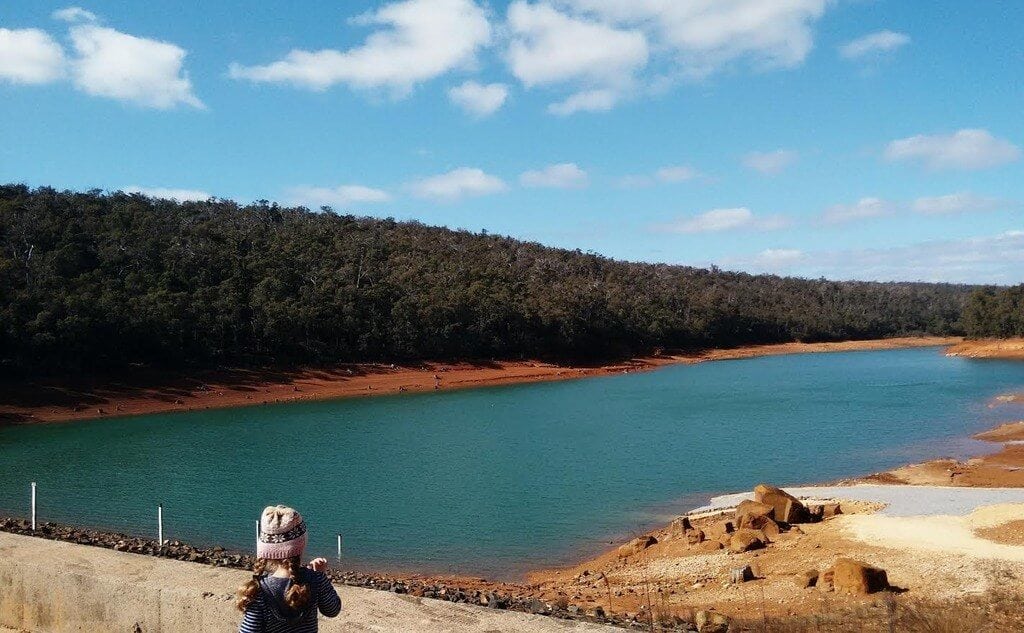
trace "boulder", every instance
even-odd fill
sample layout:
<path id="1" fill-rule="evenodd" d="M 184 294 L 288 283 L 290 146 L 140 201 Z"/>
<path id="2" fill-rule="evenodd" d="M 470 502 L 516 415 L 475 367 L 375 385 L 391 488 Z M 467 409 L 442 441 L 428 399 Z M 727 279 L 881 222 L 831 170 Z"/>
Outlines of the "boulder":
<path id="1" fill-rule="evenodd" d="M 754 501 L 764 504 L 771 505 L 774 510 L 774 520 L 778 522 L 789 523 L 807 522 L 809 516 L 805 507 L 799 500 L 779 488 L 765 484 L 758 484 L 754 489 Z"/>
<path id="2" fill-rule="evenodd" d="M 657 539 L 650 535 L 646 535 L 634 539 L 618 548 L 617 552 L 618 558 L 625 558 L 639 553 L 658 542 Z"/>
<path id="3" fill-rule="evenodd" d="M 779 535 L 781 532 L 781 527 L 773 520 L 767 516 L 746 515 L 737 523 L 741 529 L 744 528 L 759 530 L 770 537 Z"/>
<path id="4" fill-rule="evenodd" d="M 688 533 L 693 529 L 689 517 L 683 516 L 673 520 L 670 526 L 670 534 L 674 539 Z"/>
<path id="5" fill-rule="evenodd" d="M 834 573 L 832 569 L 828 569 L 820 574 L 815 585 L 821 592 L 831 592 L 834 588 Z"/>
<path id="6" fill-rule="evenodd" d="M 711 540 L 712 541 L 704 541 L 698 545 L 701 551 L 714 552 L 723 549 L 724 545 L 720 542 Z"/>
<path id="7" fill-rule="evenodd" d="M 700 610 L 695 613 L 694 622 L 698 633 L 724 633 L 728 631 L 729 627 L 728 619 L 724 616 L 718 613 L 711 611 Z"/>
<path id="8" fill-rule="evenodd" d="M 828 503 L 822 505 L 823 511 L 822 518 L 827 519 L 842 514 L 841 507 L 840 503 Z"/>
<path id="9" fill-rule="evenodd" d="M 745 528 L 736 531 L 731 537 L 729 544 L 729 550 L 733 553 L 740 553 L 762 548 L 769 541 L 762 531 Z"/>
<path id="10" fill-rule="evenodd" d="M 798 587 L 805 589 L 814 587 L 817 583 L 819 576 L 818 570 L 810 569 L 797 575 L 794 580 Z"/>
<path id="11" fill-rule="evenodd" d="M 739 568 L 735 568 L 730 571 L 730 582 L 733 584 L 740 584 L 757 578 L 750 564 Z"/>
<path id="12" fill-rule="evenodd" d="M 862 562 L 845 558 L 841 558 L 836 561 L 831 570 L 833 575 L 832 580 L 835 591 L 855 595 L 865 595 L 887 589 L 889 586 L 886 572 L 879 568 L 873 567 Z"/>
<path id="13" fill-rule="evenodd" d="M 702 543 L 705 539 L 705 533 L 701 530 L 691 530 L 686 534 L 688 545 L 696 545 Z"/>
<path id="14" fill-rule="evenodd" d="M 774 508 L 772 505 L 751 500 L 745 500 L 737 506 L 735 511 L 736 525 L 739 527 L 744 527 L 744 522 L 748 520 L 752 517 L 763 517 L 774 518 Z"/>

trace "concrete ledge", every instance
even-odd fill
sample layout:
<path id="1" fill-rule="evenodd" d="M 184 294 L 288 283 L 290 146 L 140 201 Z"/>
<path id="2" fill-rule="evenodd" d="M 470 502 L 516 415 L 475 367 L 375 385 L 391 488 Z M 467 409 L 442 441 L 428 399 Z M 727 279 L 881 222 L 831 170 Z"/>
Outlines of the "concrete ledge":
<path id="1" fill-rule="evenodd" d="M 236 630 L 241 616 L 233 607 L 234 589 L 249 577 L 245 572 L 16 535 L 0 532 L 0 632 L 6 628 L 33 633 L 174 633 Z M 526 633 L 619 631 L 616 628 L 387 593 L 366 589 L 342 586 L 337 588 L 344 606 L 338 619 L 320 619 L 320 630 L 327 633 L 374 631 L 386 632 L 521 632 Z"/>

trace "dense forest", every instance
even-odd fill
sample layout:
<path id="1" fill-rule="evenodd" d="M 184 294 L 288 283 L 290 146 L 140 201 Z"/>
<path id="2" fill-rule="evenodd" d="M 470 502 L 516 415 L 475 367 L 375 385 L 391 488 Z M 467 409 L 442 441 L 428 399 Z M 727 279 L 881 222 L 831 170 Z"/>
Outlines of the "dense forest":
<path id="1" fill-rule="evenodd" d="M 972 294 L 964 312 L 963 325 L 965 332 L 971 337 L 990 337 L 1003 338 L 1024 336 L 1024 285 L 1001 289 L 979 289 Z"/>
<path id="2" fill-rule="evenodd" d="M 225 200 L 180 203 L 124 193 L 74 192 L 0 185 L 0 362 L 4 371 L 24 373 L 122 367 L 132 362 L 153 365 L 282 364 L 377 360 L 527 358 L 601 359 L 667 348 L 693 348 L 790 341 L 816 341 L 962 332 L 961 315 L 975 287 L 945 284 L 840 282 L 752 275 L 679 266 L 618 261 L 590 253 L 553 248 L 499 236 L 260 203 L 244 206 Z M 1020 315 L 1020 289 L 1014 299 Z"/>

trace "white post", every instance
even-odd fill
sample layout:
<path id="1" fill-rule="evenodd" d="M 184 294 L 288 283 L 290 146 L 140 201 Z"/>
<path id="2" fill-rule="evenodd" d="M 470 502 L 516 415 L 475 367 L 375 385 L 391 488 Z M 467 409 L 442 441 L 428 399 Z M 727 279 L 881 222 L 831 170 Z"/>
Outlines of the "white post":
<path id="1" fill-rule="evenodd" d="M 162 504 L 158 504 L 158 509 L 157 515 L 158 521 L 158 551 L 162 551 L 164 545 L 163 530 Z"/>
<path id="2" fill-rule="evenodd" d="M 37 516 L 36 507 L 37 487 L 36 482 L 31 482 L 31 527 L 32 531 L 36 531 L 36 518 Z"/>
<path id="3" fill-rule="evenodd" d="M 257 544 L 259 543 L 260 531 L 260 520 L 256 520 L 256 532 L 255 530 Z"/>
<path id="4" fill-rule="evenodd" d="M 342 550 L 343 536 L 339 533 L 337 536 L 337 558 L 340 563 L 342 559 Z"/>

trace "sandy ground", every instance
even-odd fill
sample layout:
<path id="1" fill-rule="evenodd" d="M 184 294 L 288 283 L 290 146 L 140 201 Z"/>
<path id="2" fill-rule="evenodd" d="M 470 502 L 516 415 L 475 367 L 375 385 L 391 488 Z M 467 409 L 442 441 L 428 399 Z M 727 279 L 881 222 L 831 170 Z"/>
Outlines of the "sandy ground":
<path id="1" fill-rule="evenodd" d="M 19 423 L 54 422 L 175 411 L 187 411 L 297 401 L 394 394 L 560 380 L 651 370 L 667 365 L 774 355 L 951 345 L 962 341 L 958 338 L 916 337 L 831 343 L 793 343 L 707 351 L 682 355 L 663 355 L 598 366 L 567 366 L 531 361 L 496 361 L 484 363 L 424 363 L 413 366 L 374 364 L 352 364 L 319 369 L 278 370 L 272 369 L 225 369 L 184 374 L 175 374 L 138 368 L 129 375 L 115 378 L 92 376 L 0 384 L 0 421 Z"/>
<path id="2" fill-rule="evenodd" d="M 1024 421 L 1010 422 L 975 437 L 1004 445 L 1002 452 L 963 463 L 940 459 L 837 485 L 787 488 L 807 503 L 837 502 L 843 513 L 819 523 L 803 524 L 773 537 L 767 548 L 738 554 L 690 543 L 683 533 L 669 525 L 647 533 L 658 541 L 640 552 L 621 558 L 616 548 L 573 567 L 533 572 L 528 580 L 548 597 L 564 596 L 572 601 L 620 612 L 636 612 L 645 608 L 683 616 L 708 607 L 735 618 L 748 621 L 760 618 L 815 618 L 841 610 L 879 610 L 878 598 L 845 596 L 801 587 L 795 580 L 806 570 L 824 571 L 839 557 L 850 557 L 885 569 L 901 603 L 912 610 L 923 601 L 945 601 L 959 604 L 976 596 L 987 599 L 1008 594 L 1011 604 L 1024 602 L 1024 498 L 1024 444 Z M 724 521 L 731 520 L 733 507 L 754 495 L 747 492 L 715 497 L 705 506 L 688 513 L 693 526 L 704 531 L 709 542 L 724 539 Z M 730 571 L 748 565 L 755 571 L 756 580 L 735 584 L 730 581 Z M 971 606 L 983 612 L 992 605 Z"/>
<path id="3" fill-rule="evenodd" d="M 947 355 L 974 358 L 986 358 L 1020 360 L 1024 360 L 1024 338 L 1012 338 L 1010 339 L 993 339 L 967 340 L 951 346 L 947 351 Z"/>

